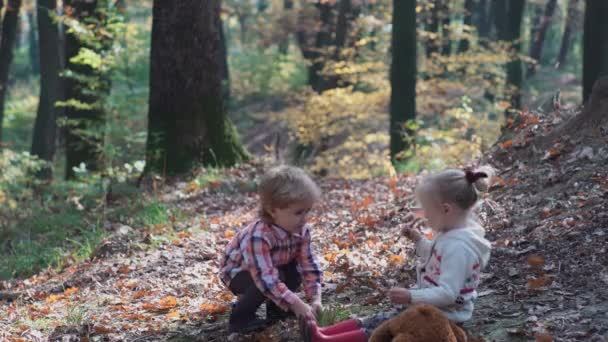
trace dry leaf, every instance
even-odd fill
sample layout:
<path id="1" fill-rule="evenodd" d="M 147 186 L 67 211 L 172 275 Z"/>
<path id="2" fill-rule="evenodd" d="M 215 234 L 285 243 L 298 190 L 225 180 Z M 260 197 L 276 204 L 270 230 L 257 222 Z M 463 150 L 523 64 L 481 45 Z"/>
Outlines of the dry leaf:
<path id="1" fill-rule="evenodd" d="M 543 256 L 537 255 L 530 255 L 527 260 L 528 264 L 532 267 L 539 268 L 543 267 L 545 265 L 545 261 Z"/>
<path id="2" fill-rule="evenodd" d="M 177 306 L 177 301 L 175 297 L 171 296 L 168 296 L 160 300 L 160 303 L 159 308 L 162 310 L 164 310 L 172 308 L 176 306 Z"/>
<path id="3" fill-rule="evenodd" d="M 552 336 L 546 333 L 541 333 L 537 332 L 535 335 L 535 341 L 538 342 L 553 342 L 553 340 L 554 340 Z"/>
<path id="4" fill-rule="evenodd" d="M 136 292 L 133 296 L 134 299 L 138 299 L 151 295 L 151 291 L 145 290 L 140 291 Z"/>
<path id="5" fill-rule="evenodd" d="M 552 283 L 552 279 L 549 277 L 545 275 L 544 275 L 537 278 L 534 278 L 528 279 L 527 283 L 529 288 L 532 289 L 538 289 L 542 287 L 550 285 Z"/>
<path id="6" fill-rule="evenodd" d="M 396 265 L 403 264 L 404 260 L 405 260 L 403 256 L 399 255 L 391 255 L 389 258 L 390 263 L 394 265 Z"/>
<path id="7" fill-rule="evenodd" d="M 207 302 L 206 303 L 202 303 L 199 307 L 202 313 L 210 315 L 222 314 L 228 312 L 229 310 L 229 306 Z"/>
<path id="8" fill-rule="evenodd" d="M 228 230 L 224 231 L 224 237 L 227 239 L 232 239 L 234 237 L 235 233 L 233 230 Z"/>
<path id="9" fill-rule="evenodd" d="M 500 147 L 503 149 L 507 149 L 512 147 L 513 146 L 513 142 L 512 140 L 508 140 L 500 144 Z"/>
<path id="10" fill-rule="evenodd" d="M 61 299 L 62 299 L 62 295 L 51 295 L 46 298 L 46 303 L 52 303 L 56 302 Z"/>
<path id="11" fill-rule="evenodd" d="M 166 314 L 166 318 L 172 320 L 177 320 L 181 319 L 181 317 L 179 313 L 175 311 L 172 311 Z"/>
<path id="12" fill-rule="evenodd" d="M 112 333 L 115 331 L 112 329 L 107 327 L 101 326 L 95 326 L 93 329 L 94 332 L 98 334 L 105 334 Z"/>
<path id="13" fill-rule="evenodd" d="M 224 301 L 231 301 L 234 297 L 234 295 L 232 293 L 228 292 L 224 292 L 218 296 L 218 299 Z"/>
<path id="14" fill-rule="evenodd" d="M 179 234 L 178 232 L 178 237 L 183 239 L 186 238 L 190 238 L 191 236 L 191 234 L 187 232 L 180 232 Z"/>
<path id="15" fill-rule="evenodd" d="M 79 290 L 79 288 L 77 287 L 74 287 L 66 289 L 63 293 L 66 296 L 70 296 L 78 292 Z"/>

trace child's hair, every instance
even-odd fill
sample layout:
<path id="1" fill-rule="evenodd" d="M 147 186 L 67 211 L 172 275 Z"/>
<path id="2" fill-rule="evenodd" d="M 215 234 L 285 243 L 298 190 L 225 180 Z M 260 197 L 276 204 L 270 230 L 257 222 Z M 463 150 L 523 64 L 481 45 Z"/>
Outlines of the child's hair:
<path id="1" fill-rule="evenodd" d="M 491 167 L 485 166 L 474 170 L 470 169 L 463 170 L 449 169 L 426 177 L 418 188 L 416 192 L 431 194 L 438 196 L 440 201 L 453 203 L 466 210 L 472 208 L 476 203 L 478 199 L 478 192 L 483 192 L 488 190 L 494 170 Z"/>
<path id="2" fill-rule="evenodd" d="M 261 199 L 260 214 L 261 219 L 272 220 L 271 216 L 268 211 L 272 208 L 285 208 L 291 204 L 303 201 L 315 202 L 321 197 L 321 192 L 317 184 L 301 169 L 293 166 L 281 165 L 268 170 L 263 176 L 260 182 L 258 190 Z"/>

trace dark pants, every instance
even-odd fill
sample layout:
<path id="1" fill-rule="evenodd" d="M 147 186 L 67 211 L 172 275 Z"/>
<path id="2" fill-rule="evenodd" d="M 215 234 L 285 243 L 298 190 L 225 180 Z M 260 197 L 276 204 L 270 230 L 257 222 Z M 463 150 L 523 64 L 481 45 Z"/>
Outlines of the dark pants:
<path id="1" fill-rule="evenodd" d="M 241 271 L 231 281 L 229 287 L 234 294 L 240 296 L 237 302 L 234 306 L 230 318 L 230 323 L 243 323 L 255 318 L 256 311 L 267 298 L 256 286 L 251 277 L 249 271 Z M 279 279 L 292 291 L 296 291 L 301 283 L 301 276 L 297 269 L 297 264 L 295 260 L 288 264 L 278 267 L 279 275 Z M 270 299 L 266 306 L 267 311 L 280 310 Z"/>

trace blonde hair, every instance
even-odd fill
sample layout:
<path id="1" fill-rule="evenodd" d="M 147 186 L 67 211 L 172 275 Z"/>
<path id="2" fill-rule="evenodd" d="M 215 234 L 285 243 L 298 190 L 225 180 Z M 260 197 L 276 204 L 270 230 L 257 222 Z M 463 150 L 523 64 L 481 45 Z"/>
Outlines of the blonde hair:
<path id="1" fill-rule="evenodd" d="M 258 192 L 260 196 L 261 202 L 260 210 L 259 214 L 262 219 L 271 220 L 272 218 L 268 211 L 272 208 L 285 208 L 291 204 L 306 201 L 313 203 L 320 199 L 321 192 L 316 183 L 301 169 L 293 166 L 285 165 L 280 165 L 269 170 L 263 175 L 259 185 Z"/>
<path id="2" fill-rule="evenodd" d="M 470 209 L 477 203 L 478 197 L 478 192 L 486 192 L 489 188 L 491 179 L 495 171 L 490 166 L 485 166 L 474 170 L 470 169 L 465 170 L 449 169 L 426 177 L 418 188 L 417 193 L 431 194 L 433 196 L 438 196 L 440 201 L 453 203 L 466 210 Z"/>

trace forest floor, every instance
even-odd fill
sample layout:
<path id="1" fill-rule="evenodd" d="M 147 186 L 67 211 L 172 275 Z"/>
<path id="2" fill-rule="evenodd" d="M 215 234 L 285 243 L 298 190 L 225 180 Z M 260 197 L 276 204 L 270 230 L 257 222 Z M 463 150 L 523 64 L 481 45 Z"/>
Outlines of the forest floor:
<path id="1" fill-rule="evenodd" d="M 608 127 L 551 138 L 556 127 L 577 113 L 575 109 L 562 110 L 553 108 L 544 112 L 523 112 L 481 162 L 493 164 L 499 172 L 492 190 L 479 206 L 479 215 L 493 244 L 492 260 L 484 273 L 473 321 L 465 327 L 471 334 L 489 341 L 567 340 L 605 341 L 608 337 L 608 192 Z M 254 185 L 263 168 L 261 164 L 252 163 L 228 170 L 205 185 L 179 181 L 162 185 L 148 184 L 150 196 L 189 215 L 172 217 L 169 223 L 132 228 L 119 222 L 108 222 L 105 227 L 112 233 L 93 254 L 93 260 L 72 264 L 59 273 L 50 269 L 29 279 L 0 282 L 0 341 L 79 341 L 223 341 L 227 339 L 227 312 L 233 298 L 216 278 L 219 257 L 226 243 L 240 227 L 254 218 L 257 207 Z M 326 306 L 335 308 L 338 318 L 373 313 L 389 305 L 383 291 L 397 284 L 412 285 L 415 277 L 412 244 L 399 238 L 395 226 L 403 215 L 401 211 L 421 175 L 401 175 L 396 178 L 381 177 L 365 181 L 327 179 L 319 181 L 324 193 L 324 201 L 311 215 L 313 234 L 320 263 L 325 271 L 324 300 Z M 298 341 L 296 322 L 287 320 L 242 340 L 248 341 Z M 112 206 L 122 206 L 131 199 L 116 199 Z"/>

